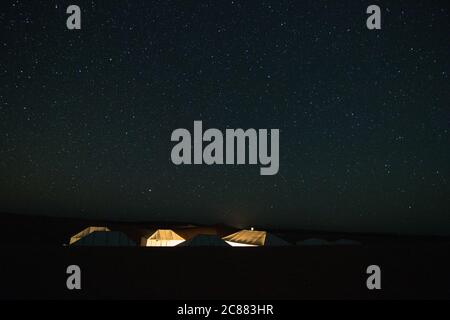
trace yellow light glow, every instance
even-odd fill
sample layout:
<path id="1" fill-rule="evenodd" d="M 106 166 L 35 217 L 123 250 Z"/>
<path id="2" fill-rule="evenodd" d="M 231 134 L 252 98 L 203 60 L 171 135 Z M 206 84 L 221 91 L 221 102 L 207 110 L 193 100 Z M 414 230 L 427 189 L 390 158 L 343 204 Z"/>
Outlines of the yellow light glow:
<path id="1" fill-rule="evenodd" d="M 227 242 L 230 246 L 237 247 L 257 247 L 257 245 L 249 244 L 239 243 L 230 241 L 226 241 L 226 244 Z"/>
<path id="2" fill-rule="evenodd" d="M 146 245 L 148 247 L 173 247 L 185 241 L 186 240 L 164 240 L 152 239 L 148 239 Z"/>

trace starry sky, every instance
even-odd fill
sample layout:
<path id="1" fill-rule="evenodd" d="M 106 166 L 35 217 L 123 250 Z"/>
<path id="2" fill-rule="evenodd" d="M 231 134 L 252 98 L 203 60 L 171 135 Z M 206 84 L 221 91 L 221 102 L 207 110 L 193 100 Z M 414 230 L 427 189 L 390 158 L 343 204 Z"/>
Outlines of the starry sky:
<path id="1" fill-rule="evenodd" d="M 0 76 L 0 212 L 126 220 L 181 221 L 200 223 L 225 223 L 240 227 L 256 226 L 303 229 L 420 234 L 450 234 L 450 62 L 450 6 L 448 1 L 324 1 L 320 0 L 290 1 L 186 1 L 111 0 L 99 1 L 7 1 L 1 1 Z M 193 120 L 202 120 L 204 128 L 280 128 L 280 170 L 276 176 L 260 176 L 259 165 L 175 165 L 170 161 L 172 131 L 178 128 L 193 129 Z M 372 4 L 380 5 L 382 13 L 382 30 L 369 31 L 366 27 L 366 8 Z M 68 31 L 66 9 L 72 3 L 81 7 L 81 30 Z"/>

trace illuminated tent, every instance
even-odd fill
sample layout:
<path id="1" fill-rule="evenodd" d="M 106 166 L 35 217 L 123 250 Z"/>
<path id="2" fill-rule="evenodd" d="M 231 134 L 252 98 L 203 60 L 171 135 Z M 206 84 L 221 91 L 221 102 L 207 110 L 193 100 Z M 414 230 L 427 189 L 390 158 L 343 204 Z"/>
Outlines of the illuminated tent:
<path id="1" fill-rule="evenodd" d="M 172 230 L 168 229 L 159 229 L 150 236 L 151 237 L 146 238 L 144 237 L 141 242 L 141 246 L 160 247 L 172 247 L 178 245 L 186 240 Z"/>
<path id="2" fill-rule="evenodd" d="M 217 236 L 215 235 L 203 234 L 199 234 L 188 240 L 179 244 L 178 246 L 181 247 L 187 246 L 191 247 L 198 246 L 216 246 L 229 247 L 230 245 L 226 242 Z"/>
<path id="3" fill-rule="evenodd" d="M 78 246 L 136 246 L 136 244 L 127 237 L 123 232 L 115 231 L 95 231 L 75 242 L 71 245 Z"/>
<path id="4" fill-rule="evenodd" d="M 289 245 L 289 243 L 267 232 L 263 231 L 246 230 L 242 230 L 237 232 L 223 238 L 229 245 L 234 246 L 284 246 Z"/>
<path id="5" fill-rule="evenodd" d="M 78 241 L 82 238 L 96 231 L 106 231 L 104 232 L 111 231 L 106 227 L 91 226 L 86 228 L 85 229 L 71 237 L 70 242 L 69 244 L 73 244 L 74 242 Z"/>

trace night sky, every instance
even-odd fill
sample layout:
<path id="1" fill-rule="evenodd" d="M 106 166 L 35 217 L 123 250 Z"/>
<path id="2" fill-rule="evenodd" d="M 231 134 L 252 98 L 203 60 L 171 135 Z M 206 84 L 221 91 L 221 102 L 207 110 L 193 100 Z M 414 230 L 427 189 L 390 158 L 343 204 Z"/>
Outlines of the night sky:
<path id="1" fill-rule="evenodd" d="M 450 234 L 450 6 L 448 1 L 199 1 L 80 1 L 1 1 L 0 72 L 0 212 L 151 221 L 181 221 L 197 223 L 226 223 L 241 227 L 255 226 L 348 231 L 424 234 Z M 280 169 L 276 176 L 260 176 L 259 165 L 175 165 L 170 161 L 172 131 L 178 128 L 193 130 L 193 120 L 202 120 L 204 128 L 280 129 Z M 371 31 L 366 28 L 366 7 L 376 3 L 382 8 L 382 29 Z M 81 30 L 68 31 L 66 9 L 72 3 L 81 7 Z"/>

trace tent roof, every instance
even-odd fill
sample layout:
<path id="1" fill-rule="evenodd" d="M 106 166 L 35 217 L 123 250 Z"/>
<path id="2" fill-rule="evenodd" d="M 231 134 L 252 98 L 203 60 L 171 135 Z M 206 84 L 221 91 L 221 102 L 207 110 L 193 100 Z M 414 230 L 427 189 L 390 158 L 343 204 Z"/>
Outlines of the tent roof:
<path id="1" fill-rule="evenodd" d="M 127 237 L 123 232 L 115 231 L 95 231 L 77 241 L 72 244 L 78 246 L 136 246 L 136 244 Z"/>
<path id="2" fill-rule="evenodd" d="M 204 234 L 199 234 L 188 240 L 178 245 L 179 246 L 222 246 L 227 247 L 230 245 L 216 235 Z"/>
<path id="3" fill-rule="evenodd" d="M 332 244 L 328 241 L 324 239 L 311 238 L 297 242 L 298 245 L 312 245 L 310 246 L 319 245 L 328 245 Z"/>
<path id="4" fill-rule="evenodd" d="M 98 226 L 90 226 L 84 229 L 80 232 L 71 237 L 69 245 L 92 233 L 96 231 L 109 231 L 111 230 L 106 227 Z"/>
<path id="5" fill-rule="evenodd" d="M 265 231 L 242 230 L 237 232 L 223 238 L 226 241 L 244 244 L 262 246 L 278 246 L 289 245 L 289 243 Z"/>
<path id="6" fill-rule="evenodd" d="M 223 238 L 223 240 L 233 242 L 253 245 L 257 245 L 261 246 L 264 245 L 266 236 L 266 232 L 264 231 L 242 230 L 237 232 Z"/>
<path id="7" fill-rule="evenodd" d="M 146 239 L 153 240 L 186 240 L 180 236 L 172 230 L 168 229 L 160 229 L 155 232 L 149 237 Z"/>
<path id="8" fill-rule="evenodd" d="M 330 241 L 323 239 L 310 238 L 302 241 L 297 242 L 298 245 L 311 245 L 309 246 L 318 245 L 361 245 L 361 243 L 357 241 L 345 239 L 340 239 L 336 241 Z"/>

